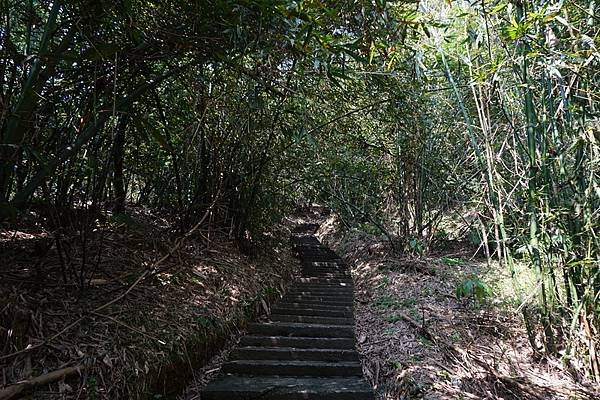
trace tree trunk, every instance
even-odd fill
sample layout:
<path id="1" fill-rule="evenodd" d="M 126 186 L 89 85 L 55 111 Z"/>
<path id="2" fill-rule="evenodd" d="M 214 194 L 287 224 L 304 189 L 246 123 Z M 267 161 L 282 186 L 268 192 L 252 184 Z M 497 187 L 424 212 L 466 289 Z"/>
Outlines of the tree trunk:
<path id="1" fill-rule="evenodd" d="M 117 214 L 123 212 L 125 208 L 126 194 L 124 179 L 124 151 L 126 139 L 125 133 L 129 119 L 129 114 L 122 114 L 119 119 L 115 132 L 113 144 L 113 166 L 114 170 L 113 175 L 114 203 L 114 210 Z"/>

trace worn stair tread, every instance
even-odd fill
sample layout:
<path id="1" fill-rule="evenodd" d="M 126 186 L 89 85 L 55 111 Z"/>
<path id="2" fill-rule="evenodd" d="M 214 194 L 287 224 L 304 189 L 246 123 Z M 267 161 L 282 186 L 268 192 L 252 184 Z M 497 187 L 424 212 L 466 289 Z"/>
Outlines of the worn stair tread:
<path id="1" fill-rule="evenodd" d="M 352 293 L 335 293 L 321 294 L 308 292 L 304 291 L 299 293 L 291 292 L 286 293 L 284 296 L 307 296 L 314 297 L 335 298 L 339 298 L 350 299 L 354 298 Z"/>
<path id="2" fill-rule="evenodd" d="M 270 319 L 273 321 L 284 322 L 296 322 L 303 323 L 324 324 L 347 325 L 354 325 L 354 320 L 351 318 L 323 316 L 292 315 L 280 314 L 272 314 Z"/>
<path id="3" fill-rule="evenodd" d="M 305 303 L 326 304 L 336 306 L 352 306 L 355 301 L 351 298 L 331 298 L 312 296 L 288 296 L 284 296 L 279 304 L 290 303 Z"/>
<path id="4" fill-rule="evenodd" d="M 296 304 L 302 307 L 310 308 L 314 308 L 320 306 L 327 307 L 333 309 L 335 308 L 340 309 L 353 309 L 353 302 L 336 302 L 317 300 L 297 299 L 289 300 L 289 299 L 284 302 L 280 302 L 279 305 L 286 306 L 292 304 Z"/>
<path id="5" fill-rule="evenodd" d="M 315 324 L 301 323 L 279 322 L 267 322 L 263 323 L 253 323 L 249 325 L 248 330 L 251 333 L 275 336 L 287 336 L 310 337 L 327 337 L 354 338 L 354 331 L 352 325 L 335 325 Z"/>
<path id="6" fill-rule="evenodd" d="M 353 338 L 331 338 L 323 337 L 277 336 L 245 335 L 240 340 L 240 345 L 245 346 L 258 346 L 281 347 L 307 348 L 338 349 L 354 349 L 355 343 Z"/>
<path id="7" fill-rule="evenodd" d="M 344 311 L 353 311 L 353 304 L 324 304 L 323 302 L 305 301 L 287 301 L 277 303 L 277 307 L 291 308 L 304 309 L 302 308 L 319 309 L 333 310 Z"/>
<path id="8" fill-rule="evenodd" d="M 360 362 L 356 361 L 339 361 L 335 362 L 321 361 L 273 360 L 233 360 L 225 363 L 222 367 L 222 371 L 226 373 L 237 373 L 242 374 L 249 373 L 253 375 L 271 375 L 294 376 L 362 376 L 362 368 Z"/>
<path id="9" fill-rule="evenodd" d="M 301 292 L 299 293 L 289 292 L 284 295 L 284 297 L 301 297 L 316 298 L 335 301 L 335 300 L 348 301 L 353 301 L 353 294 L 338 294 L 334 293 L 326 294 L 317 294 L 309 292 Z"/>
<path id="10" fill-rule="evenodd" d="M 366 382 L 355 377 L 292 377 L 270 376 L 251 377 L 236 375 L 224 375 L 207 386 L 202 393 L 202 400 L 248 400 L 252 399 L 271 400 L 374 400 L 374 395 L 372 389 Z"/>
<path id="11" fill-rule="evenodd" d="M 231 360 L 287 360 L 310 361 L 358 361 L 359 359 L 357 351 L 353 349 L 331 349 L 309 348 L 279 347 L 254 346 L 236 347 L 231 354 Z"/>
<path id="12" fill-rule="evenodd" d="M 292 291 L 337 291 L 344 292 L 344 291 L 353 293 L 354 289 L 353 285 L 323 285 L 319 286 L 307 284 L 302 284 L 300 285 L 296 285 L 287 290 Z"/>
<path id="13" fill-rule="evenodd" d="M 353 295 L 321 295 L 301 294 L 297 294 L 289 293 L 284 295 L 283 299 L 290 299 L 301 298 L 305 299 L 324 300 L 335 302 L 335 301 L 348 302 L 353 303 Z"/>
<path id="14" fill-rule="evenodd" d="M 347 289 L 314 290 L 306 289 L 293 289 L 286 293 L 287 295 L 301 296 L 305 295 L 310 296 L 339 296 L 354 297 L 354 291 Z"/>
<path id="15" fill-rule="evenodd" d="M 279 314 L 282 315 L 296 315 L 313 316 L 332 317 L 349 318 L 353 318 L 353 312 L 350 310 L 335 310 L 329 309 L 326 305 L 321 309 L 302 307 L 303 308 L 288 307 L 281 305 L 272 308 L 271 315 Z"/>
<path id="16" fill-rule="evenodd" d="M 353 290 L 350 288 L 331 288 L 327 289 L 321 288 L 291 288 L 286 294 L 299 294 L 322 295 L 335 295 L 348 296 L 353 297 Z"/>
<path id="17" fill-rule="evenodd" d="M 353 292 L 345 290 L 343 291 L 329 290 L 331 291 L 321 291 L 299 290 L 291 290 L 286 293 L 286 295 L 302 296 L 306 295 L 306 296 L 329 297 L 340 297 L 353 298 Z"/>

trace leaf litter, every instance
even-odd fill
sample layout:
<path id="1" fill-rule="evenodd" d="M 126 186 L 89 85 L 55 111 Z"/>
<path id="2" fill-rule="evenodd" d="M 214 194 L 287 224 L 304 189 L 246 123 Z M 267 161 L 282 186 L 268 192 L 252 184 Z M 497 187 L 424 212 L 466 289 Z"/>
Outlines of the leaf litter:
<path id="1" fill-rule="evenodd" d="M 457 289 L 465 279 L 478 275 L 488 267 L 485 261 L 476 259 L 463 263 L 455 260 L 469 260 L 477 250 L 468 246 L 440 252 L 429 257 L 415 257 L 393 254 L 385 238 L 358 231 L 346 231 L 334 215 L 323 220 L 318 232 L 319 238 L 346 260 L 351 267 L 355 285 L 355 318 L 357 343 L 365 376 L 375 389 L 378 400 L 407 399 L 512 399 L 585 399 L 600 398 L 598 388 L 588 383 L 582 382 L 557 360 L 540 357 L 531 350 L 519 313 L 515 309 L 492 300 L 481 303 L 474 298 L 457 298 Z"/>
<path id="2" fill-rule="evenodd" d="M 138 398 L 163 394 L 169 390 L 179 390 L 192 378 L 194 369 L 219 349 L 231 334 L 242 328 L 248 318 L 264 311 L 264 307 L 283 290 L 285 285 L 297 271 L 288 243 L 289 230 L 281 225 L 257 239 L 263 242 L 260 251 L 250 256 L 242 253 L 227 236 L 226 232 L 201 228 L 176 246 L 178 235 L 170 230 L 167 220 L 142 209 L 132 209 L 126 222 L 98 222 L 90 233 L 85 247 L 80 245 L 81 232 L 64 233 L 61 239 L 62 255 L 58 253 L 54 234 L 33 223 L 0 227 L 0 248 L 3 260 L 0 270 L 0 383 L 0 389 L 68 367 L 78 367 L 68 380 L 61 379 L 39 386 L 32 399 L 93 399 Z M 164 257 L 161 267 L 149 273 L 148 268 Z M 65 284 L 64 264 L 68 267 Z"/>

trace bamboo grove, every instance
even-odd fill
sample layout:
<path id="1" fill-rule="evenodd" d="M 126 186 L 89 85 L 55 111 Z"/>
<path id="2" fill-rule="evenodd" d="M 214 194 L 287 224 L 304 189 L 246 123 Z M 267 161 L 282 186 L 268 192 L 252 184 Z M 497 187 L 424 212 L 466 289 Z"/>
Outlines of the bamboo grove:
<path id="1" fill-rule="evenodd" d="M 241 241 L 247 241 L 301 200 L 316 200 L 330 205 L 347 225 L 387 235 L 397 251 L 425 252 L 429 243 L 442 235 L 441 222 L 470 210 L 467 225 L 479 237 L 488 256 L 514 272 L 516 262 L 526 262 L 535 272 L 537 283 L 534 293 L 526 292 L 513 272 L 523 319 L 533 348 L 541 355 L 560 358 L 574 372 L 600 381 L 599 339 L 600 108 L 599 4 L 596 0 L 426 1 L 411 2 L 359 1 L 314 2 L 310 1 L 74 1 L 0 0 L 0 52 L 0 215 L 13 221 L 32 209 L 52 229 L 92 229 L 94 221 L 124 212 L 132 204 L 172 215 L 173 230 L 183 231 L 198 221 L 211 203 L 218 205 L 210 222 Z"/>

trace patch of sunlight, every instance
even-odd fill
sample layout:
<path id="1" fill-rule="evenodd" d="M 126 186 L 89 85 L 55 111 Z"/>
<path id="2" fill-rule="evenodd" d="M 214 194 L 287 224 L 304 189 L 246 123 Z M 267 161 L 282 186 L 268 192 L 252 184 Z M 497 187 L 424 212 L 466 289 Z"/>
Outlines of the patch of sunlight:
<path id="1" fill-rule="evenodd" d="M 48 233 L 44 232 L 36 233 L 33 234 L 17 230 L 4 230 L 0 232 L 0 242 L 17 241 L 29 240 L 45 238 L 49 237 Z"/>
<path id="2" fill-rule="evenodd" d="M 496 302 L 511 305 L 519 306 L 523 299 L 533 293 L 537 290 L 537 282 L 535 272 L 531 269 L 526 261 L 515 260 L 514 270 L 515 276 L 511 278 L 511 273 L 507 267 L 501 265 L 496 261 L 491 262 L 489 268 L 482 272 L 480 279 L 491 287 Z"/>

